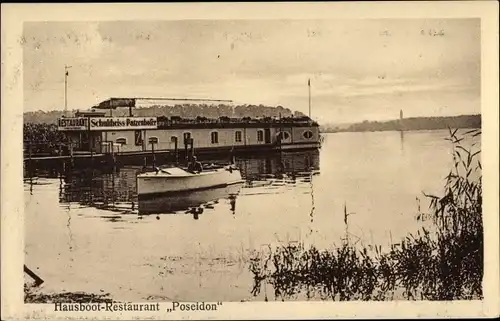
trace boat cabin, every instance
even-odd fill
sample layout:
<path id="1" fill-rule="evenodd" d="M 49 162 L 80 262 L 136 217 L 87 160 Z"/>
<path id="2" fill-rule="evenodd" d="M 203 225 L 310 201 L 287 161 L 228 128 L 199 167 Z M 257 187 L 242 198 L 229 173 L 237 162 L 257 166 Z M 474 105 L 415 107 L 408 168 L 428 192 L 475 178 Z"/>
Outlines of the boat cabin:
<path id="1" fill-rule="evenodd" d="M 111 98 L 93 107 L 91 111 L 78 112 L 72 117 L 63 117 L 58 120 L 58 130 L 64 132 L 71 142 L 74 151 L 83 151 L 97 153 L 140 153 L 153 149 L 157 151 L 166 151 L 184 148 L 185 143 L 192 140 L 194 149 L 220 150 L 230 148 L 249 149 L 266 146 L 271 148 L 290 149 L 303 149 L 318 148 L 320 143 L 319 125 L 307 117 L 270 118 L 272 117 L 256 118 L 245 117 L 239 118 L 221 117 L 214 119 L 199 116 L 193 119 L 186 119 L 174 116 L 170 117 L 160 116 L 133 116 L 137 98 Z M 116 116 L 118 108 L 128 108 L 128 116 Z"/>

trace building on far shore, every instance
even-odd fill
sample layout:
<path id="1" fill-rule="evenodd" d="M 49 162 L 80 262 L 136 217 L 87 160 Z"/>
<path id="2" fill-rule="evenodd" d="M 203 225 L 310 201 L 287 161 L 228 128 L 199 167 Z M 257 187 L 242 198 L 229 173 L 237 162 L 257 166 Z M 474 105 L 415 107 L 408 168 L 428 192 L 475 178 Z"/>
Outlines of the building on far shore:
<path id="1" fill-rule="evenodd" d="M 136 102 L 136 98 L 111 98 L 94 107 L 92 112 L 78 112 L 72 117 L 63 117 L 58 120 L 58 130 L 64 132 L 73 147 L 73 152 L 89 152 L 102 154 L 115 153 L 119 155 L 139 155 L 145 153 L 151 153 L 152 149 L 158 153 L 184 149 L 192 138 L 193 148 L 196 152 L 248 151 L 299 150 L 316 149 L 320 147 L 320 134 L 318 124 L 307 117 L 265 118 L 253 119 L 249 117 L 239 118 L 220 117 L 216 119 L 210 119 L 199 116 L 195 119 L 184 119 L 173 116 L 169 118 L 164 116 L 146 117 L 139 117 L 132 115 Z M 112 113 L 115 108 L 129 108 L 129 117 L 113 117 Z M 109 114 L 105 111 L 94 111 L 95 109 L 108 110 Z"/>

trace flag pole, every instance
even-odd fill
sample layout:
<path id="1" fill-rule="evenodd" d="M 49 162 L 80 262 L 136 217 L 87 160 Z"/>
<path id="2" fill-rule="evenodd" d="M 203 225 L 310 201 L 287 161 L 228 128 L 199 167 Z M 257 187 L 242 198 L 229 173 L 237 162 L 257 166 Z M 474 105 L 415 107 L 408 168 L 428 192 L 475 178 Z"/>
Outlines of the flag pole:
<path id="1" fill-rule="evenodd" d="M 308 83 L 309 97 L 309 118 L 311 118 L 311 86 L 310 79 L 308 79 Z"/>
<path id="2" fill-rule="evenodd" d="M 67 116 L 67 83 L 68 73 L 68 69 L 72 67 L 70 66 L 65 65 L 65 94 L 64 92 L 65 98 L 65 108 L 64 115 Z"/>

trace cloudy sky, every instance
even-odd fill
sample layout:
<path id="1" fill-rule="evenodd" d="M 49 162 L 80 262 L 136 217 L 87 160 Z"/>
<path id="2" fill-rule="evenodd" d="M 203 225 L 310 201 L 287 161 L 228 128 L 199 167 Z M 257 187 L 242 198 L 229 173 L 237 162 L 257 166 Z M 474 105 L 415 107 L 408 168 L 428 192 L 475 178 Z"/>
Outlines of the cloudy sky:
<path id="1" fill-rule="evenodd" d="M 401 20 L 203 20 L 123 22 L 34 22 L 24 24 L 24 91 L 25 111 L 64 109 L 64 65 L 70 65 L 68 85 L 68 109 L 84 109 L 110 97 L 162 97 L 228 99 L 241 103 L 279 105 L 308 114 L 308 95 L 307 80 L 311 78 L 312 92 L 312 117 L 318 120 L 336 123 L 397 118 L 402 108 L 406 116 L 432 116 L 480 113 L 480 19 L 462 19 L 427 20 L 405 19 Z"/>

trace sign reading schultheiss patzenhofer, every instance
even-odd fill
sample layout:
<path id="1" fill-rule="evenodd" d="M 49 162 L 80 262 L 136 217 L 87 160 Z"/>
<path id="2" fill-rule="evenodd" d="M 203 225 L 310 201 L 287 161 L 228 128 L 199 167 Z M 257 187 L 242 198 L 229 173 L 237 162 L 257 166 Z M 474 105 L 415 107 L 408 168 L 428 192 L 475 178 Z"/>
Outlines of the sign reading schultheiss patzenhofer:
<path id="1" fill-rule="evenodd" d="M 59 130 L 74 130 L 78 129 L 83 130 L 85 129 L 90 130 L 128 130 L 151 129 L 157 129 L 157 117 L 90 117 L 90 127 L 88 124 L 86 118 L 67 118 L 59 121 Z M 80 125 L 82 126 L 75 126 L 75 124 Z"/>

